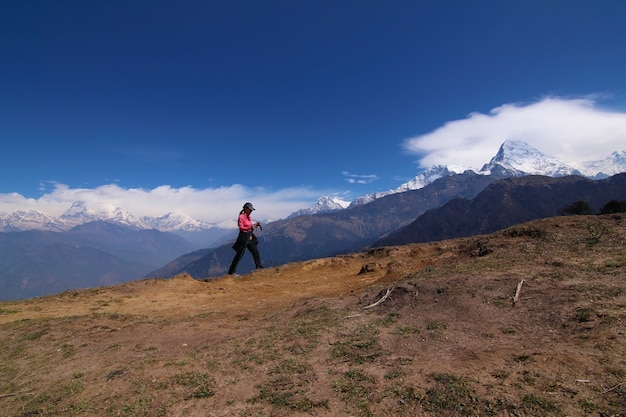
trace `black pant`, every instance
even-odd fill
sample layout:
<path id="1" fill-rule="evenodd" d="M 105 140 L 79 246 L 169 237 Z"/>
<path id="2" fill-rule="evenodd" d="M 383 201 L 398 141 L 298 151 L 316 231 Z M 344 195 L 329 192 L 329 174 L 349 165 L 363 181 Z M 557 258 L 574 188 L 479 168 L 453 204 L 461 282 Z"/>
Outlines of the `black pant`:
<path id="1" fill-rule="evenodd" d="M 250 234 L 245 232 L 240 232 L 237 241 L 233 247 L 236 251 L 236 253 L 233 259 L 228 273 L 232 275 L 235 273 L 237 266 L 239 262 L 243 256 L 246 248 L 249 250 L 253 257 L 256 269 L 260 269 L 263 268 L 261 261 L 260 256 L 257 245 L 258 240 L 257 240 L 253 233 L 250 240 Z"/>

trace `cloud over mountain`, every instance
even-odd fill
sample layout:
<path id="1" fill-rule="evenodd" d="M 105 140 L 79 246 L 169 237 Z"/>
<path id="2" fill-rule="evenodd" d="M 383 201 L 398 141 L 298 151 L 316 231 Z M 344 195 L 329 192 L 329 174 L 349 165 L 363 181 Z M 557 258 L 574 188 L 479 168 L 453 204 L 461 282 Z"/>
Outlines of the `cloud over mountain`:
<path id="1" fill-rule="evenodd" d="M 494 108 L 487 114 L 475 112 L 470 114 L 464 119 L 450 121 L 431 132 L 408 139 L 404 143 L 405 150 L 418 155 L 420 167 L 427 169 L 434 165 L 445 165 L 460 172 L 469 168 L 478 171 L 484 162 L 489 159 L 493 150 L 506 140 L 516 140 L 523 141 L 562 161 L 577 162 L 605 159 L 611 152 L 626 149 L 626 113 L 601 108 L 597 101 L 591 98 L 566 99 L 555 97 L 548 97 L 534 103 L 526 104 L 507 104 Z"/>

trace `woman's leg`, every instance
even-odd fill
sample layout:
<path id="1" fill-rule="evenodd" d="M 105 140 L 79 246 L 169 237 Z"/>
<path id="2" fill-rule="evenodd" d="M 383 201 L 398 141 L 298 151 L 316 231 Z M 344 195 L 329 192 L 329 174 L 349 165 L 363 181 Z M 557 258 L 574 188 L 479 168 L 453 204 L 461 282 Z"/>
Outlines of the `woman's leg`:
<path id="1" fill-rule="evenodd" d="M 242 249 L 237 252 L 236 253 L 231 263 L 228 274 L 233 275 L 231 274 L 235 274 L 237 266 L 239 262 L 243 256 L 245 252 L 245 245 Z"/>
<path id="2" fill-rule="evenodd" d="M 260 255 L 258 249 L 257 244 L 251 241 L 252 242 L 249 242 L 247 246 L 253 257 L 256 269 L 262 269 L 263 267 L 261 262 Z"/>

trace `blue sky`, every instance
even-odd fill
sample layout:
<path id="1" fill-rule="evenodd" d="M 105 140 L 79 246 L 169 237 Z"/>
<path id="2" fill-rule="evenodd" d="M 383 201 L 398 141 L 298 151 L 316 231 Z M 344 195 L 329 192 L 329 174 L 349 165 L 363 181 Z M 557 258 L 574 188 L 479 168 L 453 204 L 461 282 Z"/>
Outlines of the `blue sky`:
<path id="1" fill-rule="evenodd" d="M 365 0 L 301 1 L 21 0 L 0 2 L 0 134 L 3 149 L 0 155 L 0 212 L 35 209 L 58 215 L 79 199 L 91 204 L 120 206 L 139 216 L 181 211 L 205 221 L 228 222 L 245 201 L 254 201 L 258 218 L 277 219 L 311 204 L 321 195 L 339 195 L 347 201 L 367 193 L 395 188 L 436 163 L 480 169 L 507 138 L 523 139 L 542 151 L 570 161 L 603 159 L 614 150 L 626 148 L 626 2 L 618 0 L 371 1 Z"/>

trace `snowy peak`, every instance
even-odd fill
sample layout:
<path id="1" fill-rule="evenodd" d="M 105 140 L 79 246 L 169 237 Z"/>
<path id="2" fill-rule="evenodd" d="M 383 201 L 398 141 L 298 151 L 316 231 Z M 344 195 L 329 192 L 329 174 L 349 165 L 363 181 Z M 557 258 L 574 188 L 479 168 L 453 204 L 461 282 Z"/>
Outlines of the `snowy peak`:
<path id="1" fill-rule="evenodd" d="M 516 177 L 527 175 L 543 175 L 553 177 L 558 177 L 570 175 L 583 175 L 580 171 L 572 166 L 571 164 L 567 164 L 554 157 L 546 155 L 540 151 L 525 142 L 517 140 L 507 140 L 501 146 L 497 153 L 488 164 L 485 164 L 479 173 L 485 175 L 496 174 Z"/>
<path id="2" fill-rule="evenodd" d="M 133 228 L 140 229 L 145 229 L 146 225 L 139 219 L 129 212 L 123 209 L 116 207 L 110 207 L 110 208 L 101 212 L 101 219 L 119 224 L 125 225 Z"/>
<path id="3" fill-rule="evenodd" d="M 142 222 L 149 227 L 163 231 L 191 231 L 189 232 L 205 230 L 215 226 L 195 219 L 185 213 L 177 212 L 171 212 L 159 217 L 149 217 L 145 216 L 141 218 Z"/>
<path id="4" fill-rule="evenodd" d="M 62 214 L 59 218 L 62 221 L 72 224 L 76 225 L 91 221 L 96 219 L 96 213 L 87 209 L 86 203 L 83 201 L 78 201 L 73 203 L 71 207 Z"/>
<path id="5" fill-rule="evenodd" d="M 408 182 L 402 184 L 395 189 L 382 192 L 369 194 L 359 197 L 352 201 L 349 207 L 353 207 L 366 204 L 383 197 L 389 195 L 423 188 L 438 179 L 448 175 L 452 175 L 454 172 L 450 171 L 446 166 L 441 165 L 437 165 L 421 173 Z"/>
<path id="6" fill-rule="evenodd" d="M 626 172 L 626 151 L 622 150 L 614 152 L 604 160 L 581 163 L 566 163 L 554 157 L 545 154 L 523 141 L 519 140 L 507 140 L 500 147 L 496 155 L 478 173 L 482 175 L 496 175 L 502 177 L 518 177 L 528 175 L 541 175 L 553 177 L 560 177 L 570 175 L 579 175 L 594 179 L 599 179 Z M 356 198 L 350 205 L 350 207 L 366 204 L 391 194 L 420 189 L 428 185 L 438 179 L 448 175 L 452 175 L 457 172 L 449 167 L 439 165 L 423 172 L 410 181 L 403 184 L 394 190 L 369 194 Z"/>
<path id="7" fill-rule="evenodd" d="M 17 211 L 5 213 L 0 213 L 0 231 L 11 232 L 15 231 L 32 230 L 61 231 L 65 230 L 63 223 L 57 219 L 44 213 L 34 210 L 29 210 L 25 211 L 21 210 L 17 210 Z"/>
<path id="8" fill-rule="evenodd" d="M 339 198 L 335 196 L 322 196 L 311 206 L 309 208 L 300 210 L 291 214 L 288 218 L 290 218 L 306 214 L 311 214 L 327 212 L 331 211 L 340 210 L 348 207 L 350 203 Z"/>
<path id="9" fill-rule="evenodd" d="M 103 220 L 124 225 L 137 229 L 143 229 L 147 227 L 142 222 L 129 212 L 118 207 L 108 206 L 98 211 L 88 209 L 84 201 L 77 201 L 66 211 L 58 218 L 68 226 L 71 227 L 93 221 Z"/>
<path id="10" fill-rule="evenodd" d="M 579 163 L 568 163 L 543 153 L 525 142 L 517 140 L 508 140 L 503 143 L 495 157 L 481 169 L 480 173 L 485 175 L 494 174 L 509 176 L 540 175 L 555 177 L 571 175 L 579 175 L 594 179 L 605 178 L 619 173 L 626 172 L 626 151 L 622 150 L 614 152 L 604 160 Z"/>
<path id="11" fill-rule="evenodd" d="M 197 220 L 186 214 L 178 212 L 171 212 L 159 217 L 146 217 L 138 218 L 128 211 L 111 205 L 104 207 L 97 211 L 88 208 L 84 201 L 77 201 L 58 218 L 35 210 L 0 213 L 0 231 L 9 232 L 32 230 L 53 231 L 66 231 L 76 226 L 97 221 L 103 221 L 129 227 L 136 230 L 153 229 L 165 232 L 203 232 L 217 227 L 217 226 Z"/>
<path id="12" fill-rule="evenodd" d="M 440 165 L 436 165 L 413 178 L 413 179 L 401 185 L 393 191 L 396 192 L 401 192 L 420 189 L 430 184 L 436 180 L 445 176 L 454 174 L 446 166 Z"/>
<path id="13" fill-rule="evenodd" d="M 580 165 L 579 169 L 586 176 L 595 179 L 602 179 L 622 172 L 626 172 L 626 149 L 614 152 L 605 159 L 598 161 L 590 161 Z"/>

